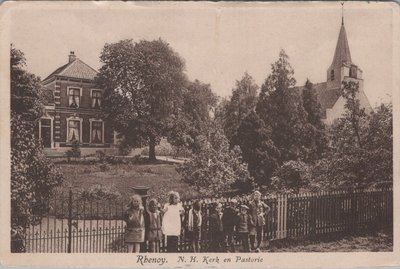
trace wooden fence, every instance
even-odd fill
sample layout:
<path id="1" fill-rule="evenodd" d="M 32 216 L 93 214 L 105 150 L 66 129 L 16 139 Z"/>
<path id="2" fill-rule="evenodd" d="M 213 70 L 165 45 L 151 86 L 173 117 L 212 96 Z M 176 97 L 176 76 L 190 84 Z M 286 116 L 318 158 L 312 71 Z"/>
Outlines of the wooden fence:
<path id="1" fill-rule="evenodd" d="M 262 197 L 262 199 L 271 209 L 264 228 L 264 240 L 305 237 L 312 236 L 316 237 L 327 234 L 349 234 L 364 230 L 372 230 L 384 227 L 392 227 L 393 217 L 393 193 L 391 189 L 375 190 L 342 191 L 307 193 L 299 195 L 283 195 Z M 124 211 L 125 205 L 120 202 L 110 200 L 104 201 L 89 201 L 76 198 L 72 192 L 65 196 L 58 195 L 49 201 L 48 212 L 45 216 L 40 216 L 41 222 L 26 228 L 25 244 L 26 252 L 62 252 L 73 253 L 126 252 L 127 248 L 124 244 L 124 235 L 125 223 L 122 218 Z M 218 201 L 225 205 L 230 199 L 204 199 L 202 206 L 203 221 L 201 246 L 203 251 L 207 251 L 209 243 L 208 229 L 209 225 L 208 218 L 212 212 L 214 203 Z M 190 252 L 190 247 L 183 227 L 179 242 L 179 252 Z M 187 214 L 191 206 L 192 201 L 184 201 L 183 205 Z M 239 204 L 247 204 L 249 200 L 243 197 L 239 200 Z M 164 239 L 161 243 L 161 251 L 166 251 L 166 243 Z"/>

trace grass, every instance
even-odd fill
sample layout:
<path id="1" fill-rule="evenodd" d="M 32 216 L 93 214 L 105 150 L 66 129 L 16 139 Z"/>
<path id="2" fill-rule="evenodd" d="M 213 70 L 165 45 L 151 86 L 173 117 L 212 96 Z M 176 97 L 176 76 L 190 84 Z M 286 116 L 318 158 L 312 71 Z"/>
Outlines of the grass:
<path id="1" fill-rule="evenodd" d="M 271 243 L 270 248 L 266 251 L 271 252 L 388 252 L 393 251 L 393 234 L 389 231 L 380 231 L 380 232 L 351 236 L 347 236 L 334 240 L 330 239 L 308 240 L 289 240 L 278 242 Z"/>
<path id="2" fill-rule="evenodd" d="M 146 186 L 150 187 L 150 197 L 154 197 L 161 201 L 166 203 L 167 193 L 172 190 L 179 192 L 183 200 L 191 199 L 201 196 L 193 187 L 182 181 L 180 175 L 175 171 L 176 165 L 163 162 L 159 162 L 154 164 L 136 164 L 132 163 L 107 165 L 106 169 L 99 164 L 57 164 L 60 168 L 65 178 L 62 188 L 66 190 L 72 185 L 73 188 L 86 189 L 86 190 L 95 185 L 100 185 L 111 190 L 119 192 L 125 201 L 133 193 L 132 186 Z"/>

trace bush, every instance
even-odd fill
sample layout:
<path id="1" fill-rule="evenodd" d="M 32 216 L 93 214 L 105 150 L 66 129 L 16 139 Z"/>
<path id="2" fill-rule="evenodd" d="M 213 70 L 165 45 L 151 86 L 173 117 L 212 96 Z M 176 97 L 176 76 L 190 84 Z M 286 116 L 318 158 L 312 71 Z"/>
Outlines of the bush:
<path id="1" fill-rule="evenodd" d="M 97 158 L 100 162 L 104 162 L 106 156 L 105 152 L 101 150 L 97 150 L 96 152 L 96 156 Z"/>
<path id="2" fill-rule="evenodd" d="M 123 156 L 127 156 L 131 153 L 132 149 L 132 147 L 127 143 L 126 143 L 125 139 L 121 139 L 123 140 L 120 142 L 118 146 L 119 154 Z"/>
<path id="3" fill-rule="evenodd" d="M 71 159 L 71 157 L 78 158 L 81 156 L 80 144 L 79 141 L 75 140 L 72 141 L 71 149 L 66 152 L 67 157 L 68 161 L 69 163 Z"/>
<path id="4" fill-rule="evenodd" d="M 103 163 L 99 165 L 100 171 L 105 172 L 110 170 L 111 168 L 109 164 L 107 163 Z"/>
<path id="5" fill-rule="evenodd" d="M 216 195 L 221 196 L 233 192 L 236 188 L 243 192 L 252 190 L 254 186 L 253 179 L 249 174 L 246 164 L 242 161 L 240 147 L 235 147 L 230 150 L 228 141 L 220 128 L 216 128 L 210 131 L 210 137 L 208 141 L 205 136 L 201 143 L 201 150 L 192 156 L 194 157 L 177 168 L 178 173 L 180 173 L 184 181 L 196 187 L 198 191 L 205 195 Z"/>
<path id="6" fill-rule="evenodd" d="M 12 252 L 20 252 L 24 251 L 23 245 L 20 244 L 18 238 L 23 238 L 23 231 L 26 225 L 37 222 L 36 216 L 46 212 L 48 208 L 46 205 L 53 189 L 61 184 L 63 180 L 63 176 L 55 166 L 43 155 L 41 142 L 34 137 L 34 128 L 32 123 L 23 121 L 19 115 L 12 115 L 11 120 L 11 225 L 12 247 Z"/>
<path id="7" fill-rule="evenodd" d="M 309 169 L 308 165 L 301 161 L 286 161 L 282 166 L 278 168 L 271 180 L 271 184 L 274 189 L 279 192 L 299 192 L 300 188 L 308 186 L 310 180 Z"/>

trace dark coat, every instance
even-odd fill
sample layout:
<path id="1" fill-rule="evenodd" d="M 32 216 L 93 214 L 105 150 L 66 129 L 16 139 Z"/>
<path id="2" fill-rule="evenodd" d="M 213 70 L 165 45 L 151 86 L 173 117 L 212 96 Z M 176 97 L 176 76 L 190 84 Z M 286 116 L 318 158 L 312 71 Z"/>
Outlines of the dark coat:
<path id="1" fill-rule="evenodd" d="M 212 236 L 216 236 L 220 235 L 224 232 L 223 221 L 222 222 L 223 217 L 223 215 L 221 219 L 217 213 L 213 213 L 210 217 L 210 223 L 209 230 L 210 228 L 210 233 Z"/>
<path id="2" fill-rule="evenodd" d="M 237 221 L 237 213 L 235 209 L 231 207 L 226 207 L 228 208 L 225 208 L 222 218 L 223 225 L 225 233 L 226 232 L 233 232 Z"/>
<path id="3" fill-rule="evenodd" d="M 236 229 L 238 233 L 247 233 L 250 231 L 250 227 L 254 226 L 254 223 L 252 218 L 248 213 L 244 214 L 239 213 L 237 216 L 237 222 Z"/>

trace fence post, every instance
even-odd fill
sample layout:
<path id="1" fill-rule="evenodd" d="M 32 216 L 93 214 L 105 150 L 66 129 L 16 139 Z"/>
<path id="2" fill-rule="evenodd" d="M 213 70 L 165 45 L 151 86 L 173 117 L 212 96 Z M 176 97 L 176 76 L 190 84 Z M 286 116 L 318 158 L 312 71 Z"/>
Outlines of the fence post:
<path id="1" fill-rule="evenodd" d="M 72 191 L 70 188 L 69 193 L 68 210 L 68 245 L 67 252 L 70 253 L 71 253 L 72 243 Z"/>

